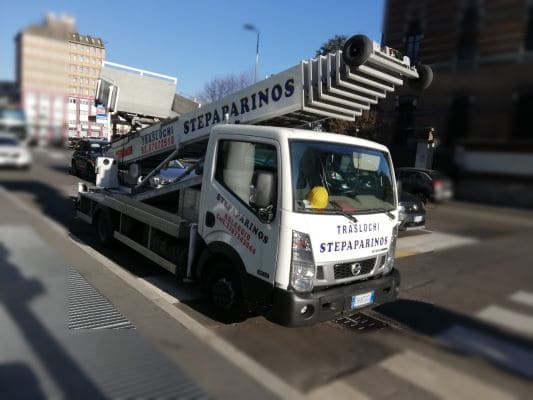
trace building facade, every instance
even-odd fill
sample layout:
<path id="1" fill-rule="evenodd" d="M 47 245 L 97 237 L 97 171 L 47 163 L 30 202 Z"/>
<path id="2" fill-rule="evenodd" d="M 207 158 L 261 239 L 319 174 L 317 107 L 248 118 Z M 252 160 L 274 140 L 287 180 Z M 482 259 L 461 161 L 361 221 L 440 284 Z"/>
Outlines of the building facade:
<path id="1" fill-rule="evenodd" d="M 89 115 L 95 115 L 94 100 L 96 84 L 100 71 L 102 61 L 105 57 L 105 49 L 101 39 L 76 33 L 75 22 L 72 17 L 47 15 L 42 23 L 29 26 L 16 35 L 16 75 L 20 96 L 21 106 L 25 111 L 29 136 L 36 141 L 46 143 L 64 141 L 67 136 L 102 136 L 106 134 L 104 126 L 89 123 Z"/>
<path id="2" fill-rule="evenodd" d="M 512 195 L 515 204 L 530 206 L 533 202 L 533 120 L 530 115 L 533 110 L 533 0 L 456 0 L 444 2 L 437 0 L 388 0 L 385 12 L 383 43 L 406 53 L 415 63 L 420 62 L 431 65 L 434 72 L 434 82 L 426 92 L 418 92 L 405 88 L 400 90 L 395 98 L 382 105 L 382 117 L 390 122 L 385 140 L 390 145 L 398 165 L 414 165 L 417 143 L 427 140 L 429 129 L 434 129 L 437 147 L 433 166 L 448 171 L 459 179 L 458 191 L 461 197 L 487 201 L 504 202 Z"/>

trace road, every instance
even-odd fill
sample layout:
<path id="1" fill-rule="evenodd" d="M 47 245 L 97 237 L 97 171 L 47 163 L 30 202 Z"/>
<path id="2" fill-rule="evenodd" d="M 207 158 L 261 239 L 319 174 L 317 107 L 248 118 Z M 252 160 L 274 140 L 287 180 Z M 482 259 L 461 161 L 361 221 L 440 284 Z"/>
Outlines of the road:
<path id="1" fill-rule="evenodd" d="M 426 230 L 403 234 L 398 243 L 397 266 L 403 276 L 399 301 L 351 317 L 307 328 L 287 329 L 271 323 L 259 315 L 237 324 L 223 324 L 212 318 L 208 304 L 196 287 L 178 282 L 167 272 L 122 246 L 106 250 L 96 242 L 91 228 L 73 217 L 71 197 L 76 195 L 78 178 L 68 174 L 69 152 L 58 150 L 39 150 L 34 153 L 34 166 L 30 172 L 0 171 L 0 185 L 8 190 L 0 199 L 2 210 L 11 207 L 26 210 L 24 218 L 41 221 L 46 228 L 33 227 L 47 243 L 63 249 L 63 256 L 75 268 L 71 272 L 96 290 L 131 323 L 147 342 L 179 368 L 180 372 L 214 398 L 228 398 L 271 397 L 414 399 L 439 398 L 529 398 L 533 388 L 533 247 L 533 212 L 455 202 L 428 206 Z M 206 358 L 225 368 L 220 370 L 203 362 Z M 184 350 L 183 337 L 192 343 L 189 350 Z M 52 226 L 56 226 L 55 235 L 46 233 Z M 71 242 L 72 248 L 68 248 L 59 240 Z"/>

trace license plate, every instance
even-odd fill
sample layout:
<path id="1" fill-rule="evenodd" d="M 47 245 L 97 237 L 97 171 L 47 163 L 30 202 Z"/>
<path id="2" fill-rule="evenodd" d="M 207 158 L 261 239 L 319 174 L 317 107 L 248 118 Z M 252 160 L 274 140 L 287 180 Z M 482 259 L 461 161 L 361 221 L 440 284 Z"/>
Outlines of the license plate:
<path id="1" fill-rule="evenodd" d="M 351 301 L 351 309 L 354 309 L 362 307 L 366 305 L 371 304 L 374 302 L 374 291 L 358 295 L 352 296 Z"/>
<path id="2" fill-rule="evenodd" d="M 415 215 L 414 220 L 415 223 L 420 222 L 423 220 L 423 216 L 416 216 Z"/>

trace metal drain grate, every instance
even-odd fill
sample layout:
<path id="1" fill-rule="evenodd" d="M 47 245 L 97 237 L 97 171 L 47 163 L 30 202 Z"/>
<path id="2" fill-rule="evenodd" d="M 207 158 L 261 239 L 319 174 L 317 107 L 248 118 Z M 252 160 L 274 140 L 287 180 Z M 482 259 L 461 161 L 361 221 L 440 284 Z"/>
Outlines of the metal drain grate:
<path id="1" fill-rule="evenodd" d="M 363 314 L 354 314 L 349 316 L 345 316 L 335 320 L 334 322 L 344 327 L 357 331 L 364 332 L 383 329 L 388 326 L 387 324 L 378 320 Z"/>
<path id="2" fill-rule="evenodd" d="M 68 303 L 68 329 L 135 329 L 134 325 L 129 321 L 101 294 L 94 288 L 73 268 L 69 268 L 67 279 Z"/>

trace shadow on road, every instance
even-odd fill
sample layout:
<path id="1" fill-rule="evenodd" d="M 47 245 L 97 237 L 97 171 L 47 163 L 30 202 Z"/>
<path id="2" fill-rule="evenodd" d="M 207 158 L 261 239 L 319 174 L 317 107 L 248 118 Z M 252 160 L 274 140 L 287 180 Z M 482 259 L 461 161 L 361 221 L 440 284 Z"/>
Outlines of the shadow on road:
<path id="1" fill-rule="evenodd" d="M 397 321 L 418 333 L 435 339 L 447 348 L 459 353 L 478 356 L 518 376 L 523 377 L 533 378 L 533 342 L 526 338 L 506 332 L 496 327 L 465 315 L 444 308 L 436 305 L 414 300 L 400 299 L 395 302 L 386 304 L 378 307 L 374 310 L 390 319 Z"/>
<path id="2" fill-rule="evenodd" d="M 24 363 L 18 362 L 9 362 L 11 363 L 0 364 L 0 381 L 2 385 L 0 389 L 0 394 L 2 398 L 11 399 L 17 398 L 22 399 L 45 400 L 47 397 L 43 392 L 37 377 L 29 366 Z"/>
<path id="3" fill-rule="evenodd" d="M 65 227 L 68 227 L 74 215 L 74 204 L 72 200 L 52 186 L 44 183 L 33 180 L 0 180 L 0 186 L 2 186 L 11 192 L 24 192 L 34 196 L 36 202 L 44 214 Z"/>
<path id="4" fill-rule="evenodd" d="M 34 298 L 47 294 L 40 280 L 24 278 L 18 267 L 9 261 L 9 253 L 4 245 L 0 242 L 0 302 L 24 339 L 30 350 L 38 359 L 57 386 L 63 393 L 65 398 L 73 399 L 78 398 L 97 399 L 105 397 L 71 358 L 61 345 L 32 312 L 28 305 Z M 6 378 L 24 380 L 21 387 L 27 390 L 33 389 L 26 398 L 44 398 L 39 386 L 33 378 L 27 382 L 25 378 L 33 377 L 35 374 L 24 365 L 7 365 L 0 366 L 0 382 L 11 382 Z M 0 397 L 9 398 L 2 391 L 10 389 L 3 384 L 0 388 Z M 1 339 L 6 340 L 5 334 Z M 7 342 L 2 345 L 9 345 Z M 31 385 L 31 388 L 25 384 Z"/>

